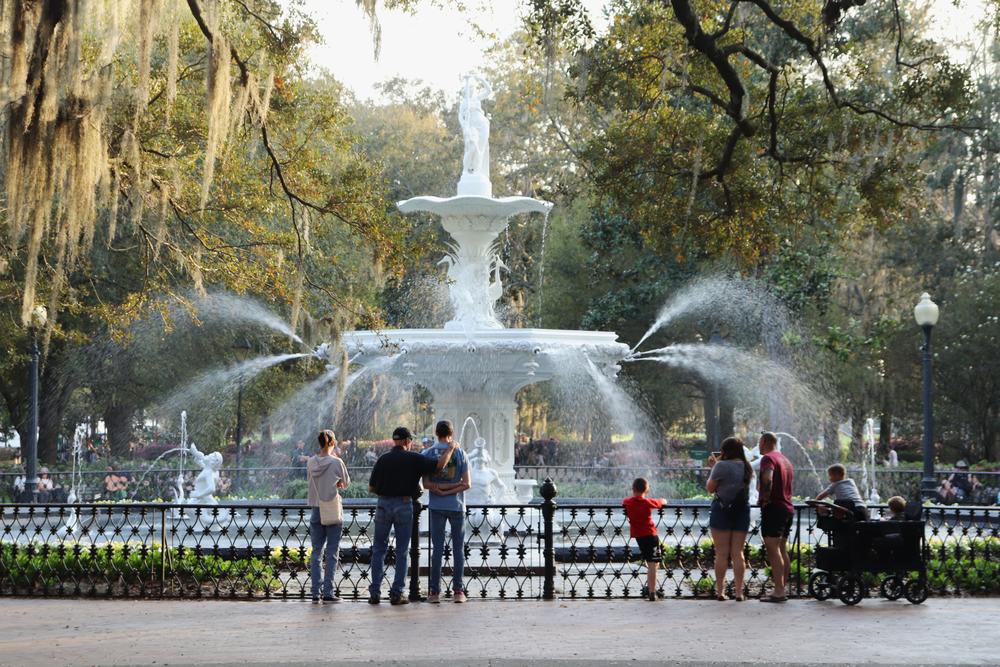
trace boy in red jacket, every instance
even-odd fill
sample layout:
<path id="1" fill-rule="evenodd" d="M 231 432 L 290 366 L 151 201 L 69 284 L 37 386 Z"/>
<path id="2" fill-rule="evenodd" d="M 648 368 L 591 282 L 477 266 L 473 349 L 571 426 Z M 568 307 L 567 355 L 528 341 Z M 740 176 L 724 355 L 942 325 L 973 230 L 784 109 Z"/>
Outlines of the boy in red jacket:
<path id="1" fill-rule="evenodd" d="M 646 591 L 649 601 L 657 601 L 657 594 L 656 573 L 660 558 L 660 545 L 652 515 L 652 510 L 662 508 L 667 501 L 663 499 L 653 499 L 646 497 L 650 486 L 645 478 L 638 478 L 633 481 L 632 486 L 633 495 L 623 500 L 622 504 L 629 520 L 631 537 L 635 539 L 641 554 L 647 565 L 647 584 Z"/>

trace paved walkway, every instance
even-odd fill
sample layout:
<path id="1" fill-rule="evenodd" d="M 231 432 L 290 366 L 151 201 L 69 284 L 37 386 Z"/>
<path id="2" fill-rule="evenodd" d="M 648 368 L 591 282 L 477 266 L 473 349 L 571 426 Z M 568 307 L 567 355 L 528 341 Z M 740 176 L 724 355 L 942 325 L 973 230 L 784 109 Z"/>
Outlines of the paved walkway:
<path id="1" fill-rule="evenodd" d="M 416 604 L 396 608 L 351 602 L 319 607 L 307 602 L 139 601 L 105 601 L 62 599 L 0 599 L 0 665 L 240 665 L 311 664 L 524 666 L 552 662 L 563 665 L 746 664 L 1000 664 L 1000 634 L 997 630 L 1000 599 L 932 599 L 921 606 L 871 599 L 852 609 L 835 602 L 793 601 L 783 605 L 680 600 L 651 603 L 640 601 L 473 601 L 463 606 Z"/>

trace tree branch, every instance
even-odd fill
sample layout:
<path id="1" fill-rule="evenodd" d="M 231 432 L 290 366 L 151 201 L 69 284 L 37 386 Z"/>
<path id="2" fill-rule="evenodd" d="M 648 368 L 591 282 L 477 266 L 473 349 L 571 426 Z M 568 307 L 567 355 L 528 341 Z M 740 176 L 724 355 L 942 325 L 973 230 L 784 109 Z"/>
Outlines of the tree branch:
<path id="1" fill-rule="evenodd" d="M 901 119 L 879 109 L 872 108 L 854 101 L 842 99 L 834 83 L 818 46 L 815 41 L 802 33 L 794 23 L 782 18 L 766 0 L 743 0 L 757 6 L 773 24 L 780 28 L 786 35 L 803 46 L 820 71 L 824 86 L 835 107 L 848 109 L 859 115 L 873 115 L 897 126 L 928 131 L 950 130 L 967 131 L 982 129 L 981 127 L 950 123 L 922 123 Z"/>

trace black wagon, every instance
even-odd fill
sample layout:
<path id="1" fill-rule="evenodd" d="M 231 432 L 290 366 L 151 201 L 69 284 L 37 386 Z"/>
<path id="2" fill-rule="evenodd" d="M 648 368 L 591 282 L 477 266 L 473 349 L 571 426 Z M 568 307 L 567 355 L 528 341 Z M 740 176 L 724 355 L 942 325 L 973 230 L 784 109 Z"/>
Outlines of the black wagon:
<path id="1" fill-rule="evenodd" d="M 845 604 L 853 606 L 869 595 L 869 584 L 878 581 L 882 596 L 890 600 L 897 600 L 904 597 L 913 604 L 920 604 L 926 599 L 928 591 L 925 556 L 925 526 L 920 502 L 907 504 L 903 520 L 859 520 L 857 514 L 848 507 L 831 507 L 829 503 L 809 501 L 809 505 L 815 508 L 818 514 L 817 525 L 826 535 L 827 546 L 817 546 L 815 553 L 815 570 L 810 577 L 808 585 L 809 594 L 818 601 L 837 597 Z"/>

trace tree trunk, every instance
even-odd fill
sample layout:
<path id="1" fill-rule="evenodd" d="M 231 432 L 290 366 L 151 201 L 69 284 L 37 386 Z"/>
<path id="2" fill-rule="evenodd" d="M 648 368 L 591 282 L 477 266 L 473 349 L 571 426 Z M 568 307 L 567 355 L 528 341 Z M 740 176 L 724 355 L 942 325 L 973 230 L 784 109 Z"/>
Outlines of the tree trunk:
<path id="1" fill-rule="evenodd" d="M 65 372 L 62 361 L 66 354 L 64 346 L 53 345 L 40 373 L 39 400 L 39 431 L 38 454 L 40 460 L 50 464 L 56 464 L 58 438 L 63 425 L 63 419 L 76 385 L 76 378 Z"/>
<path id="2" fill-rule="evenodd" d="M 892 430 L 891 421 L 892 423 L 892 416 L 887 410 L 883 410 L 879 419 L 880 428 L 879 439 L 879 447 L 883 455 L 887 456 L 891 446 Z"/>
<path id="3" fill-rule="evenodd" d="M 136 410 L 134 406 L 125 404 L 115 403 L 106 407 L 103 416 L 107 432 L 108 444 L 112 457 L 124 457 L 129 455 L 129 446 L 133 433 L 133 420 Z"/>
<path id="4" fill-rule="evenodd" d="M 824 422 L 823 428 L 824 440 L 824 449 L 831 455 L 829 460 L 838 461 L 841 459 L 838 423 L 839 419 L 836 415 L 830 415 Z"/>
<path id="5" fill-rule="evenodd" d="M 3 397 L 12 425 L 18 434 L 21 445 L 22 457 L 28 434 L 28 407 L 27 402 L 21 394 L 15 391 L 7 391 L 12 388 L 4 386 L 0 392 Z"/>
<path id="6" fill-rule="evenodd" d="M 52 465 L 57 462 L 57 454 L 59 434 L 67 401 L 57 399 L 51 400 L 47 399 L 41 402 L 39 416 L 38 455 L 39 461 Z"/>
<path id="7" fill-rule="evenodd" d="M 863 460 L 865 448 L 864 437 L 864 426 L 865 420 L 864 415 L 864 411 L 860 405 L 853 405 L 851 411 L 851 455 L 854 460 Z"/>
<path id="8" fill-rule="evenodd" d="M 270 448 L 273 444 L 273 427 L 270 419 L 270 415 L 265 415 L 261 420 L 260 429 L 261 427 L 261 444 L 263 448 Z"/>
<path id="9" fill-rule="evenodd" d="M 720 392 L 719 407 L 720 419 L 719 417 L 720 431 L 720 440 L 733 436 L 735 432 L 735 406 L 732 400 L 732 396 L 728 392 L 724 390 Z"/>
<path id="10" fill-rule="evenodd" d="M 703 387 L 703 412 L 706 438 L 706 442 L 709 448 L 714 450 L 721 441 L 716 429 L 719 408 L 717 398 L 717 392 L 712 390 L 714 389 L 711 383 Z"/>

